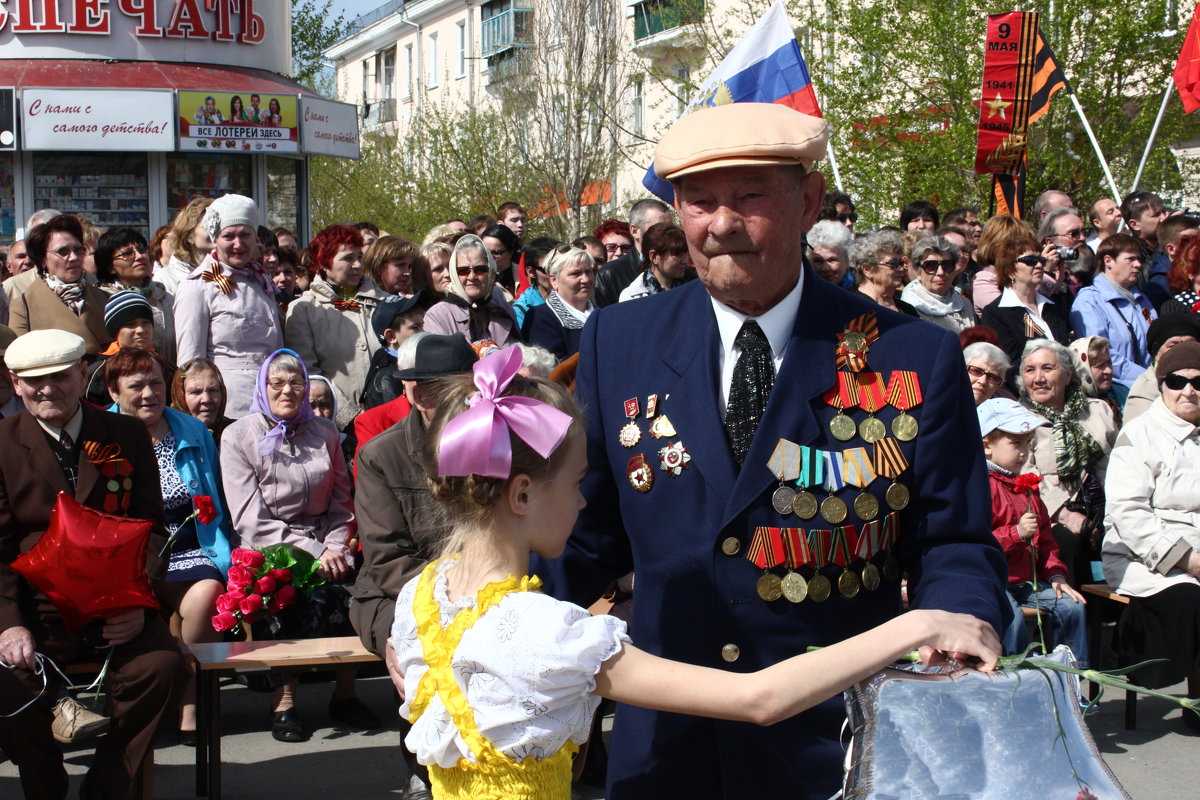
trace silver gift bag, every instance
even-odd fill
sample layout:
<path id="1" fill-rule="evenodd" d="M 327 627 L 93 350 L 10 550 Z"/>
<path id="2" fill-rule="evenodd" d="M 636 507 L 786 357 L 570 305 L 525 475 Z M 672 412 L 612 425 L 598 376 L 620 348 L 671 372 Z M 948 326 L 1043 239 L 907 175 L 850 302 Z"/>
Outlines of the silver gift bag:
<path id="1" fill-rule="evenodd" d="M 1118 800 L 1130 798 L 1101 757 L 1081 715 L 1077 676 L 1047 669 L 1025 667 L 988 674 L 968 669 L 927 668 L 920 666 L 885 669 L 845 693 L 851 740 L 846 760 L 843 800 L 1008 800 L 1012 798 L 1068 800 Z M 1060 646 L 1048 658 L 1074 666 L 1069 649 Z"/>

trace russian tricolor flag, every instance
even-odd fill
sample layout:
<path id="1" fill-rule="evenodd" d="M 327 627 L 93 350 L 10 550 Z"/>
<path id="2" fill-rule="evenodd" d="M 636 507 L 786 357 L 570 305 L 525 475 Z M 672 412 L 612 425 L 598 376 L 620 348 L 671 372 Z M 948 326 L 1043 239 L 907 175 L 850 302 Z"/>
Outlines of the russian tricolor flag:
<path id="1" fill-rule="evenodd" d="M 812 116 L 821 116 L 807 69 L 782 0 L 777 0 L 723 60 L 684 110 L 682 116 L 700 107 L 736 102 L 759 102 L 780 103 Z M 673 201 L 673 189 L 669 183 L 657 177 L 651 165 L 642 182 L 647 189 L 668 203 Z"/>

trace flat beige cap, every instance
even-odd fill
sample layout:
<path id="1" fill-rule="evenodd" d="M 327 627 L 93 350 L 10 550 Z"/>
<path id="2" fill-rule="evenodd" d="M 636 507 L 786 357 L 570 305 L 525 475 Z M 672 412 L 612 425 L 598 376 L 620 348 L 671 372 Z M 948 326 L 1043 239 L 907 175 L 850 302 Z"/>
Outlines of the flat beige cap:
<path id="1" fill-rule="evenodd" d="M 9 345 L 4 354 L 5 365 L 20 377 L 36 377 L 60 371 L 80 362 L 86 351 L 84 339 L 75 334 L 55 329 L 44 329 L 29 332 L 19 337 Z"/>
<path id="2" fill-rule="evenodd" d="M 782 105 L 770 103 L 732 103 L 700 109 L 680 119 L 664 134 L 657 147 L 654 163 L 655 174 L 669 181 L 692 173 L 728 167 L 785 164 L 801 164 L 807 169 L 825 157 L 830 128 L 824 119 L 804 114 Z"/>

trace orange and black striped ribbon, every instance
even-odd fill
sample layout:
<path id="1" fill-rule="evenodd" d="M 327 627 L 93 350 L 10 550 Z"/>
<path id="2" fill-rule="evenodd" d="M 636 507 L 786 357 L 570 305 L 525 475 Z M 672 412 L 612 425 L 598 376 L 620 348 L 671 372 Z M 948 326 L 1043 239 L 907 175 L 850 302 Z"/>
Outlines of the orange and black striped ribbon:
<path id="1" fill-rule="evenodd" d="M 785 565 L 790 569 L 798 568 L 812 562 L 813 557 L 805 531 L 797 528 L 784 528 L 782 532 L 786 555 Z"/>
<path id="2" fill-rule="evenodd" d="M 879 373 L 867 371 L 858 373 L 858 403 L 863 409 L 872 414 L 883 406 L 886 401 L 886 395 L 882 377 Z"/>
<path id="3" fill-rule="evenodd" d="M 230 277 L 221 272 L 217 272 L 217 267 L 214 263 L 208 271 L 201 274 L 202 280 L 215 284 L 220 291 L 227 296 L 232 294 L 234 290 L 234 283 Z"/>
<path id="4" fill-rule="evenodd" d="M 769 569 L 782 563 L 785 557 L 783 539 L 781 529 L 759 526 L 755 531 L 747 552 L 746 558 L 761 569 Z"/>
<path id="5" fill-rule="evenodd" d="M 887 402 L 899 411 L 906 411 L 922 403 L 923 397 L 918 375 L 915 371 L 905 371 L 892 371 L 889 380 L 887 390 Z"/>
<path id="6" fill-rule="evenodd" d="M 837 372 L 837 385 L 827 390 L 823 396 L 824 402 L 839 410 L 856 407 L 859 402 L 859 392 L 860 374 L 852 372 Z"/>
<path id="7" fill-rule="evenodd" d="M 872 461 L 877 474 L 889 478 L 895 478 L 902 474 L 908 467 L 908 462 L 901 449 L 898 441 L 891 437 L 887 437 L 875 443 Z"/>
<path id="8" fill-rule="evenodd" d="M 1027 312 L 1024 317 L 1024 334 L 1027 339 L 1043 338 L 1045 334 L 1033 319 L 1032 315 Z"/>
<path id="9" fill-rule="evenodd" d="M 361 310 L 361 304 L 354 300 L 333 300 L 332 305 L 338 310 L 346 310 L 354 312 Z"/>
<path id="10" fill-rule="evenodd" d="M 868 348 L 879 338 L 879 331 L 877 318 L 875 312 L 867 312 L 849 322 L 843 334 L 839 334 L 839 343 L 835 351 L 837 358 L 837 369 L 847 369 L 853 372 L 859 372 L 867 368 L 866 355 Z M 858 333 L 863 335 L 866 345 L 862 351 L 852 351 L 845 344 L 845 334 Z"/>

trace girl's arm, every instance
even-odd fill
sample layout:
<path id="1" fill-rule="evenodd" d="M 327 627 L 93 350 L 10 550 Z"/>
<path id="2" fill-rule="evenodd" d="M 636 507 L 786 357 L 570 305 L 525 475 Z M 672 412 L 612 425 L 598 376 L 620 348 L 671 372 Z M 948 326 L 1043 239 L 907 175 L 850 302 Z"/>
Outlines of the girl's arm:
<path id="1" fill-rule="evenodd" d="M 629 645 L 602 664 L 596 678 L 596 693 L 616 701 L 657 710 L 770 725 L 790 717 L 841 692 L 909 652 L 925 645 L 958 655 L 974 655 L 982 659 L 981 670 L 992 671 L 1002 650 L 992 626 L 968 615 L 932 610 L 916 610 L 904 614 L 871 630 L 834 645 L 794 657 L 754 673 L 744 674 L 686 664 L 654 656 Z"/>

